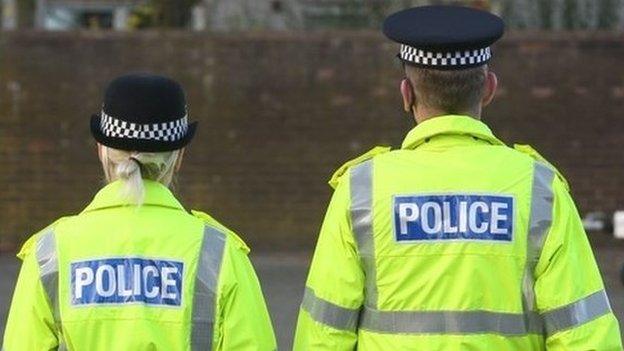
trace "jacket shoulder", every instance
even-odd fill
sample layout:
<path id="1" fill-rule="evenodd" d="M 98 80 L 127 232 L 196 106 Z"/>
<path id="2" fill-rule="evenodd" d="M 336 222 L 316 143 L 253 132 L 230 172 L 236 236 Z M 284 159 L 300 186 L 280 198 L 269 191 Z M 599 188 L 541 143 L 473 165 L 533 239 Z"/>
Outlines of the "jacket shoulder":
<path id="1" fill-rule="evenodd" d="M 31 254 L 36 247 L 36 244 L 40 237 L 51 230 L 53 230 L 61 223 L 72 217 L 62 217 L 57 220 L 51 224 L 34 234 L 30 236 L 22 246 L 20 250 L 17 255 L 18 258 L 22 260 L 27 256 Z"/>
<path id="2" fill-rule="evenodd" d="M 554 171 L 557 177 L 563 184 L 566 190 L 570 191 L 570 187 L 568 182 L 561 172 L 551 163 L 545 158 L 536 150 L 532 146 L 528 145 L 516 144 L 514 146 L 514 150 L 530 156 L 533 160 L 541 162 L 550 168 Z"/>
<path id="3" fill-rule="evenodd" d="M 338 168 L 333 174 L 328 183 L 334 190 L 338 185 L 343 176 L 347 173 L 349 169 L 375 157 L 379 155 L 384 154 L 391 151 L 391 147 L 383 146 L 376 146 L 367 152 L 355 158 L 348 161 Z"/>
<path id="4" fill-rule="evenodd" d="M 237 248 L 247 254 L 250 252 L 250 249 L 246 243 L 236 233 L 229 229 L 218 221 L 215 218 L 204 212 L 195 210 L 191 210 L 192 215 L 201 220 L 206 224 L 215 227 L 219 229 L 228 236 Z"/>

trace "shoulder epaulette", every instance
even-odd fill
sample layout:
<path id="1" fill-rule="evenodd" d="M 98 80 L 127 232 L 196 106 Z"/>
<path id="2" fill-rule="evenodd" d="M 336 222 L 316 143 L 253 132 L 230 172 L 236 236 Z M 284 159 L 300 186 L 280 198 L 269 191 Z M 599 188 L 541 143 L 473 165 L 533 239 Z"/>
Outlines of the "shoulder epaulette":
<path id="1" fill-rule="evenodd" d="M 335 171 L 328 183 L 332 188 L 336 188 L 342 176 L 346 173 L 348 169 L 352 167 L 368 160 L 378 155 L 389 152 L 391 149 L 391 147 L 377 146 L 362 155 L 347 162 Z"/>
<path id="2" fill-rule="evenodd" d="M 570 191 L 570 187 L 568 182 L 565 178 L 562 173 L 558 171 L 558 169 L 547 160 L 536 150 L 532 146 L 528 145 L 515 144 L 514 149 L 518 151 L 528 155 L 534 159 L 542 162 L 551 168 L 562 182 L 567 190 Z"/>
<path id="3" fill-rule="evenodd" d="M 250 252 L 250 249 L 246 243 L 235 233 L 223 225 L 207 213 L 200 211 L 192 210 L 191 212 L 193 216 L 202 220 L 207 224 L 215 227 L 219 229 L 225 233 L 233 239 L 236 246 L 247 254 Z"/>
<path id="4" fill-rule="evenodd" d="M 22 246 L 20 250 L 16 256 L 21 260 L 22 260 L 34 250 L 37 242 L 40 237 L 49 230 L 54 228 L 58 224 L 69 217 L 62 217 L 38 232 L 34 234 L 29 238 L 26 241 Z"/>

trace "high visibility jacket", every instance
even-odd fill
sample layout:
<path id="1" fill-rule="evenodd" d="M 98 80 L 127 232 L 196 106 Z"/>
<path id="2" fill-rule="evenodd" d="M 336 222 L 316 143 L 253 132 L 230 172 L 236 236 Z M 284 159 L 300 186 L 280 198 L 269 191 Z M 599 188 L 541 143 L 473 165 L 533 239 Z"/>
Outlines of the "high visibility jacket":
<path id="1" fill-rule="evenodd" d="M 508 148 L 480 121 L 466 116 L 442 116 L 423 122 L 409 133 L 400 151 L 374 152 L 347 165 L 334 179 L 337 186 L 323 224 L 307 282 L 295 338 L 295 350 L 622 350 L 619 325 L 611 310 L 597 266 L 577 212 L 563 180 L 552 167 L 538 156 Z"/>
<path id="2" fill-rule="evenodd" d="M 121 350 L 275 350 L 276 346 L 273 330 L 257 277 L 247 256 L 249 249 L 235 234 L 207 215 L 199 212 L 187 213 L 166 187 L 157 182 L 145 181 L 145 203 L 140 207 L 127 204 L 120 194 L 121 182 L 111 183 L 100 191 L 90 205 L 77 216 L 63 218 L 31 238 L 19 255 L 23 260 L 8 319 L 4 340 L 3 351 L 74 350 L 78 351 Z"/>

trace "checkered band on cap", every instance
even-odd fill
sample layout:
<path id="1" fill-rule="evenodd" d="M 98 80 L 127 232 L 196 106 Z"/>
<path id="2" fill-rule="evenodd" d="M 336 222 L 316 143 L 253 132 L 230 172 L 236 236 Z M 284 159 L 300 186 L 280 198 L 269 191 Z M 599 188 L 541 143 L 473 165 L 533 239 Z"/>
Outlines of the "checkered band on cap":
<path id="1" fill-rule="evenodd" d="M 163 141 L 177 141 L 181 139 L 186 135 L 188 128 L 188 115 L 182 118 L 174 121 L 152 124 L 138 124 L 120 120 L 108 115 L 103 110 L 101 113 L 101 125 L 102 133 L 108 137 L 132 139 Z"/>
<path id="2" fill-rule="evenodd" d="M 423 66 L 445 68 L 456 68 L 476 66 L 488 62 L 492 56 L 490 47 L 473 50 L 466 50 L 451 52 L 435 52 L 418 49 L 407 45 L 402 44 L 399 55 L 402 60 Z"/>

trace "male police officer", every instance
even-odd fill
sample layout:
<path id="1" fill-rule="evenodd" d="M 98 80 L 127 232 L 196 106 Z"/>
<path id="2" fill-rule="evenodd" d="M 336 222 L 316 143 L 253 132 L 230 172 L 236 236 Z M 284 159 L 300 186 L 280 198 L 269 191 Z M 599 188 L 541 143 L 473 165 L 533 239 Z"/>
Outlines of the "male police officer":
<path id="1" fill-rule="evenodd" d="M 193 139 L 196 123 L 189 123 L 184 92 L 178 83 L 165 77 L 143 74 L 132 74 L 115 79 L 107 89 L 102 111 L 91 119 L 92 134 L 98 142 L 99 155 L 109 184 L 98 193 L 91 204 L 80 214 L 63 218 L 34 236 L 27 242 L 19 256 L 24 260 L 11 307 L 3 347 L 5 351 L 73 350 L 78 351 L 123 350 L 185 350 L 196 351 L 219 350 L 274 350 L 276 346 L 271 324 L 257 278 L 247 256 L 249 249 L 235 234 L 203 212 L 187 212 L 167 188 L 180 165 L 184 147 Z"/>
<path id="2" fill-rule="evenodd" d="M 296 333 L 295 350 L 430 350 L 621 350 L 620 330 L 608 302 L 601 278 L 566 183 L 555 169 L 527 146 L 517 151 L 503 145 L 480 120 L 481 109 L 493 99 L 497 84 L 496 76 L 485 66 L 491 56 L 490 46 L 503 35 L 504 25 L 497 16 L 467 8 L 434 6 L 410 9 L 390 16 L 383 25 L 385 34 L 402 45 L 399 56 L 404 64 L 407 77 L 400 85 L 406 111 L 412 113 L 419 124 L 407 135 L 401 150 L 386 153 L 378 148 L 338 170 L 331 183 L 336 187 L 321 232 L 306 287 Z"/>

